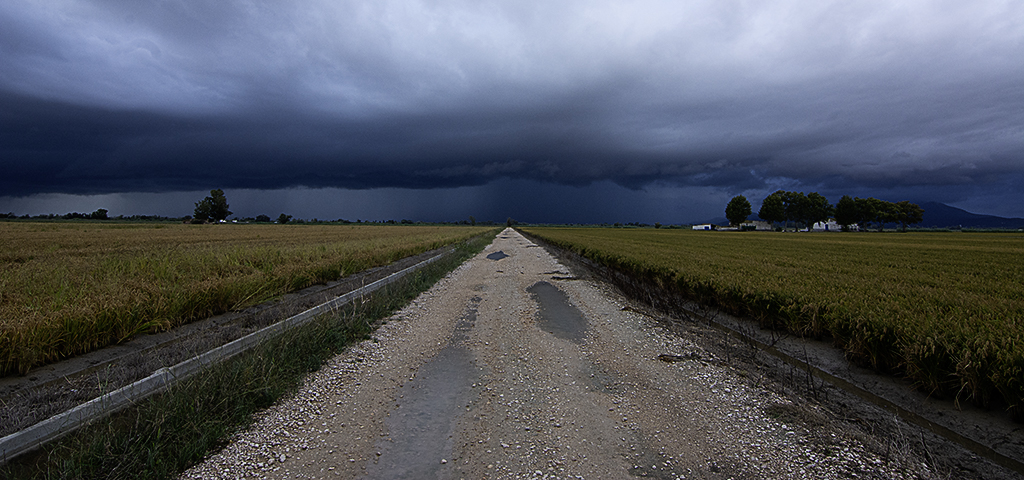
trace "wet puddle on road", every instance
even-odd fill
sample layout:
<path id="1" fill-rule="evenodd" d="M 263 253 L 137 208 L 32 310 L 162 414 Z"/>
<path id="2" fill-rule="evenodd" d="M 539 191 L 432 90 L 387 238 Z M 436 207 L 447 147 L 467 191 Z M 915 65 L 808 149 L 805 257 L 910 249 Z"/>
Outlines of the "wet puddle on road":
<path id="1" fill-rule="evenodd" d="M 468 338 L 468 333 L 476 321 L 476 306 L 481 298 L 476 297 L 470 310 L 457 325 L 448 345 L 418 369 L 414 379 L 406 382 L 400 390 L 405 397 L 397 399 L 397 406 L 386 421 L 389 435 L 378 443 L 379 458 L 367 465 L 366 471 L 369 478 L 446 478 L 453 475 L 452 466 L 453 437 L 458 419 L 472 399 L 472 385 L 479 380 L 479 373 L 470 351 L 463 344 Z"/>
<path id="2" fill-rule="evenodd" d="M 498 251 L 490 254 L 485 257 L 489 259 L 497 261 L 506 258 L 510 256 L 506 254 L 502 251 Z"/>
<path id="3" fill-rule="evenodd" d="M 536 283 L 527 289 L 534 300 L 540 307 L 537 318 L 537 322 L 541 329 L 558 337 L 578 344 L 583 342 L 588 326 L 587 320 L 578 309 L 570 304 L 568 296 L 556 287 L 547 282 L 542 281 Z"/>

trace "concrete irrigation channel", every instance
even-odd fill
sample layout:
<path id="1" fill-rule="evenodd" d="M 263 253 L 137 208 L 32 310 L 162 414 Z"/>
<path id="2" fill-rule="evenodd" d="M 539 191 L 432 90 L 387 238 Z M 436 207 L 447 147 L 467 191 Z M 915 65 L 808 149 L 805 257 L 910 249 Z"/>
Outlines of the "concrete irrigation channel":
<path id="1" fill-rule="evenodd" d="M 486 250 L 462 265 L 383 324 L 371 338 L 340 354 L 307 378 L 297 394 L 263 412 L 252 427 L 236 435 L 229 445 L 182 475 L 186 478 L 624 478 L 1013 478 L 1017 475 L 845 391 L 803 379 L 789 364 L 703 322 L 669 320 L 626 297 L 594 273 L 558 258 L 512 229 L 506 229 Z"/>
<path id="2" fill-rule="evenodd" d="M 3 396 L 3 435 L 0 439 L 0 464 L 45 445 L 97 420 L 163 391 L 173 384 L 187 379 L 204 369 L 232 358 L 284 332 L 304 325 L 316 318 L 395 282 L 451 253 L 452 248 L 442 248 L 400 260 L 388 266 L 369 270 L 327 285 L 310 288 L 269 304 L 195 323 L 161 335 L 146 336 L 127 344 L 81 356 L 69 361 L 47 366 L 27 377 L 0 379 L 0 392 Z"/>

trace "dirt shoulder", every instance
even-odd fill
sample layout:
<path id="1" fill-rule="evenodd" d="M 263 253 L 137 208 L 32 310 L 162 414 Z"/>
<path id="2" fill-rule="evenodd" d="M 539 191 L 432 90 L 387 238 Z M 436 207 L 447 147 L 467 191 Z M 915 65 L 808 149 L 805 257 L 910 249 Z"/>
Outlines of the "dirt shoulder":
<path id="1" fill-rule="evenodd" d="M 299 393 L 264 412 L 253 427 L 236 435 L 231 444 L 185 474 L 183 478 L 265 477 L 280 478 L 549 478 L 621 478 L 632 475 L 659 478 L 935 478 L 937 473 L 910 448 L 834 415 L 820 405 L 792 394 L 758 370 L 757 364 L 731 355 L 743 349 L 724 335 L 702 327 L 668 328 L 601 281 L 571 270 L 513 230 L 505 230 L 483 253 L 468 261 L 397 314 L 369 339 L 335 358 L 308 378 Z"/>

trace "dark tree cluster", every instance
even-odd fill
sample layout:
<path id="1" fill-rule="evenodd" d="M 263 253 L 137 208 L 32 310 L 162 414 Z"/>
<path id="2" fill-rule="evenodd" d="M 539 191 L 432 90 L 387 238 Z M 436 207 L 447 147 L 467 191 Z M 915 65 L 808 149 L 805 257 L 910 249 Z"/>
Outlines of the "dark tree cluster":
<path id="1" fill-rule="evenodd" d="M 825 197 L 815 192 L 806 195 L 802 192 L 793 192 L 779 190 L 769 195 L 762 203 L 758 216 L 765 221 L 776 223 L 791 221 L 809 228 L 818 222 L 825 221 L 834 214 L 834 208 Z"/>
<path id="2" fill-rule="evenodd" d="M 836 223 L 840 224 L 844 230 L 848 230 L 850 225 L 856 224 L 862 229 L 867 229 L 869 222 L 877 223 L 880 232 L 886 223 L 899 223 L 902 231 L 906 231 L 907 226 L 918 223 L 923 221 L 923 209 L 918 205 L 908 201 L 890 202 L 872 198 L 852 198 L 848 195 L 842 197 L 836 205 L 835 212 Z"/>
<path id="3" fill-rule="evenodd" d="M 188 220 L 192 217 L 170 217 L 155 215 L 136 215 L 124 216 L 120 215 L 115 218 L 119 220 L 138 221 L 159 221 L 163 222 L 168 221 L 179 221 Z"/>
<path id="4" fill-rule="evenodd" d="M 228 216 L 232 214 L 222 189 L 213 189 L 210 195 L 195 204 L 194 217 L 194 222 L 217 221 L 225 220 Z"/>
<path id="5" fill-rule="evenodd" d="M 866 230 L 869 223 L 877 223 L 880 232 L 886 223 L 898 223 L 905 232 L 908 225 L 923 222 L 923 208 L 909 201 L 889 202 L 873 198 L 853 198 L 845 196 L 834 206 L 823 196 L 814 191 L 806 195 L 802 192 L 796 192 L 780 190 L 766 196 L 757 215 L 763 220 L 773 223 L 794 222 L 809 229 L 816 223 L 825 221 L 831 217 L 841 226 L 844 231 L 849 231 L 851 225 L 858 225 L 862 230 Z M 726 208 L 726 215 L 732 225 L 741 224 L 750 214 L 750 205 L 744 196 L 737 196 L 730 201 Z"/>
<path id="6" fill-rule="evenodd" d="M 25 214 L 20 216 L 14 213 L 0 214 L 0 219 L 43 220 L 104 220 L 127 221 L 147 221 L 164 222 L 190 220 L 192 217 L 169 217 L 157 215 L 119 215 L 111 218 L 108 214 L 108 210 L 100 208 L 91 213 L 72 212 L 64 214 L 43 214 L 32 216 Z"/>
<path id="7" fill-rule="evenodd" d="M 107 220 L 109 219 L 107 210 L 102 208 L 90 213 L 84 213 L 72 212 L 62 215 L 61 218 L 66 219 L 77 219 L 100 220 Z"/>
<path id="8" fill-rule="evenodd" d="M 487 220 L 481 221 L 470 215 L 469 220 L 440 222 L 436 222 L 437 224 L 452 225 L 469 225 L 474 226 L 478 225 L 489 226 L 497 225 L 497 223 L 493 221 Z M 418 223 L 424 223 L 422 222 L 415 222 Z"/>

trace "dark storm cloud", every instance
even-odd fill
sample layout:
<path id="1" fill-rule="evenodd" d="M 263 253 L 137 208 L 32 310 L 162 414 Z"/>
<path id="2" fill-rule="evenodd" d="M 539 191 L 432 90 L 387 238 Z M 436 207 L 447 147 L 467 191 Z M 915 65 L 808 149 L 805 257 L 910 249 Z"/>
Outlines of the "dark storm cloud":
<path id="1" fill-rule="evenodd" d="M 355 1 L 305 2 L 302 7 L 276 2 L 98 1 L 5 2 L 0 9 L 0 196 L 21 196 L 44 192 L 87 194 L 200 190 L 207 188 L 446 188 L 483 185 L 499 177 L 580 186 L 607 181 L 636 190 L 655 184 L 716 188 L 730 192 L 765 192 L 781 187 L 855 194 L 913 192 L 950 201 L 995 196 L 1020 186 L 1024 168 L 1024 7 L 1018 2 L 685 2 L 567 2 Z"/>

